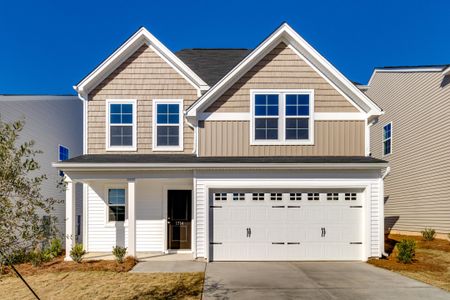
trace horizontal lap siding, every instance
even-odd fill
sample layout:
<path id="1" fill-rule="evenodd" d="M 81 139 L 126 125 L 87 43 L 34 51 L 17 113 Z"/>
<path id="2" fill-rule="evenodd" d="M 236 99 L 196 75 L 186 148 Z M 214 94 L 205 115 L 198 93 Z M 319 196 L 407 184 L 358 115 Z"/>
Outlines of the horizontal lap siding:
<path id="1" fill-rule="evenodd" d="M 137 99 L 137 153 L 152 154 L 152 149 L 152 99 L 184 99 L 184 109 L 186 109 L 198 98 L 196 89 L 150 48 L 146 46 L 142 46 L 98 86 L 94 90 L 89 96 L 88 109 L 88 153 L 93 154 L 105 153 L 106 137 L 106 99 Z M 193 130 L 184 121 L 184 153 L 192 153 L 193 147 Z"/>
<path id="2" fill-rule="evenodd" d="M 276 47 L 241 78 L 215 102 L 207 109 L 207 112 L 250 112 L 250 89 L 315 89 L 315 112 L 358 112 L 358 110 L 350 103 L 334 88 L 312 68 L 295 53 L 283 43 L 281 43 Z"/>
<path id="3" fill-rule="evenodd" d="M 385 181 L 385 223 L 386 229 L 417 232 L 427 227 L 431 227 L 442 233 L 450 233 L 450 157 L 449 153 L 450 145 L 450 100 L 450 76 L 444 77 L 441 72 L 412 72 L 410 73 L 377 73 L 371 81 L 371 85 L 367 93 L 370 98 L 383 108 L 385 114 L 380 117 L 380 121 L 371 128 L 371 151 L 374 156 L 388 160 L 392 171 Z M 382 127 L 390 121 L 393 121 L 393 133 L 392 154 L 382 157 Z"/>
<path id="4" fill-rule="evenodd" d="M 200 144 L 199 151 L 200 156 L 276 156 L 280 155 L 291 156 L 301 155 L 318 156 L 364 156 L 364 145 L 365 141 L 364 136 L 364 121 L 315 121 L 315 144 L 306 146 L 286 145 L 260 146 L 262 145 L 250 145 L 250 121 L 205 121 L 199 131 Z"/>

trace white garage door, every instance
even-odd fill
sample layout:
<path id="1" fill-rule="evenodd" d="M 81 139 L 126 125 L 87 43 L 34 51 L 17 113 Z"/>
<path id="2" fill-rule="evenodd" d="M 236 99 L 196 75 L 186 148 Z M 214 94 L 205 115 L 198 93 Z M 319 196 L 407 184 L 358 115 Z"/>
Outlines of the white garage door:
<path id="1" fill-rule="evenodd" d="M 212 191 L 210 198 L 210 259 L 217 261 L 261 261 L 306 260 L 362 260 L 363 211 L 361 191 L 327 191 L 259 191 L 255 192 L 237 191 Z"/>

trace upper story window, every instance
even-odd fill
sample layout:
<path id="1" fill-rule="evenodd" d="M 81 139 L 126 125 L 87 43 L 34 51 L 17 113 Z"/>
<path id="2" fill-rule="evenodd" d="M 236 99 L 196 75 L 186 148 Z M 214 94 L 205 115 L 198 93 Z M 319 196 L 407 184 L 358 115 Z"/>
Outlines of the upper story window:
<path id="1" fill-rule="evenodd" d="M 136 151 L 136 100 L 107 100 L 108 129 L 107 138 L 107 150 L 114 151 L 114 150 L 121 151 Z"/>
<path id="2" fill-rule="evenodd" d="M 183 151 L 183 119 L 182 114 L 183 104 L 183 100 L 153 100 L 153 151 Z"/>
<path id="3" fill-rule="evenodd" d="M 69 159 L 69 149 L 66 147 L 62 145 L 59 145 L 58 148 L 58 160 L 60 161 L 64 161 Z M 63 171 L 59 171 L 59 175 L 62 176 L 64 176 L 64 172 Z"/>
<path id="4" fill-rule="evenodd" d="M 389 123 L 383 126 L 383 155 L 387 155 L 392 153 L 392 122 Z"/>
<path id="5" fill-rule="evenodd" d="M 251 144 L 256 145 L 291 144 L 309 145 L 313 144 L 313 105 L 314 99 L 312 90 L 254 90 L 251 92 L 252 102 L 251 139 Z"/>

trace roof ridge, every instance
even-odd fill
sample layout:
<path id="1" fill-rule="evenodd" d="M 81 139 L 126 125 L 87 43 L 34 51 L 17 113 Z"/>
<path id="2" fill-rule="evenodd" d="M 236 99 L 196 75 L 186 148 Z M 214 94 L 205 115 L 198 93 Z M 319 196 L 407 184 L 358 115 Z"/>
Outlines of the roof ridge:
<path id="1" fill-rule="evenodd" d="M 408 68 L 424 68 L 437 67 L 435 68 L 444 67 L 449 67 L 450 65 L 450 64 L 430 64 L 428 65 L 406 65 L 388 66 L 379 66 L 374 68 L 377 69 L 391 69 Z"/>

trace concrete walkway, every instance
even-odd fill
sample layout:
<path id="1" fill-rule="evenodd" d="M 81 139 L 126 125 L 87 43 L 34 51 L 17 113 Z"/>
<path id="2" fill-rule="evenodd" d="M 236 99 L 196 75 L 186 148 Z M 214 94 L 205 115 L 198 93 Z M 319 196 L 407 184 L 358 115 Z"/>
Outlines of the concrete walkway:
<path id="1" fill-rule="evenodd" d="M 192 260 L 192 254 L 163 254 L 156 256 L 145 256 L 139 259 L 140 261 L 130 272 L 137 273 L 154 273 L 161 272 L 165 273 L 170 272 L 205 272 L 206 262 L 202 261 L 198 261 Z"/>
<path id="2" fill-rule="evenodd" d="M 354 262 L 245 262 L 241 263 L 233 262 L 214 262 L 207 265 L 203 299 L 318 299 L 405 299 L 409 300 L 430 299 L 450 299 L 450 294 L 442 290 L 386 270 L 380 269 L 365 263 Z"/>

